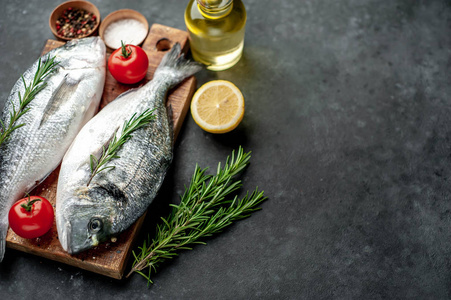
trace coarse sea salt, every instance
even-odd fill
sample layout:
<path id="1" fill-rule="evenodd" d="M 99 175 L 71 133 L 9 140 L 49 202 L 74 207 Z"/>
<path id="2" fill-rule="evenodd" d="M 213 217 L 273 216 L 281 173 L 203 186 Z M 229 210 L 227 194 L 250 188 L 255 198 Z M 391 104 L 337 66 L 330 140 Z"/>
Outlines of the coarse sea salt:
<path id="1" fill-rule="evenodd" d="M 123 19 L 113 22 L 105 29 L 104 34 L 104 42 L 111 48 L 116 49 L 121 47 L 121 41 L 127 44 L 137 45 L 143 41 L 147 34 L 147 29 L 145 25 L 139 21 L 135 19 Z"/>

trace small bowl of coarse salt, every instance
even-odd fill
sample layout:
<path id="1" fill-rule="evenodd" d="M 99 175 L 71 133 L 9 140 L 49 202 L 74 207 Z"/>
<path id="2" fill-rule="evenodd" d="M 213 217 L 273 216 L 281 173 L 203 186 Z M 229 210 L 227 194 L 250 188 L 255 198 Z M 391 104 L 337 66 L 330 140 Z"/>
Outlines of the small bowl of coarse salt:
<path id="1" fill-rule="evenodd" d="M 105 42 L 106 46 L 114 50 L 121 47 L 121 40 L 124 44 L 141 45 L 147 36 L 149 28 L 146 18 L 140 13 L 131 9 L 121 9 L 111 13 L 101 22 L 99 30 L 99 35 L 103 40 Z"/>

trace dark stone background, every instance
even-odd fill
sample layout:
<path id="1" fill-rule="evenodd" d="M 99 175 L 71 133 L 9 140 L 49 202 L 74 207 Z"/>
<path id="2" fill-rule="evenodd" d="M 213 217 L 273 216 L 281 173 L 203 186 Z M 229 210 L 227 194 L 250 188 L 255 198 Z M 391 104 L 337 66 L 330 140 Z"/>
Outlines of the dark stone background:
<path id="1" fill-rule="evenodd" d="M 238 222 L 223 233 L 209 240 L 207 246 L 197 246 L 166 265 L 153 277 L 155 284 L 148 288 L 144 279 L 138 275 L 119 281 L 9 249 L 0 268 L 0 294 L 2 299 L 125 299 L 347 299 L 450 299 L 451 211 L 450 125 L 451 99 L 450 71 L 451 63 L 451 1 L 375 0 L 294 1 L 244 0 L 248 15 L 244 56 L 234 68 L 221 72 L 203 72 L 197 75 L 199 85 L 214 79 L 231 80 L 242 90 L 246 100 L 246 113 L 243 121 L 235 131 L 224 135 L 214 135 L 203 132 L 188 115 L 176 145 L 174 162 L 159 196 L 152 207 L 142 235 L 153 234 L 156 219 L 168 212 L 167 204 L 177 202 L 197 163 L 213 168 L 240 145 L 253 153 L 251 164 L 244 176 L 244 192 L 259 186 L 269 198 L 251 218 Z M 53 37 L 48 26 L 48 15 L 61 1 L 40 0 L 20 1 L 2 1 L 0 12 L 0 41 L 1 65 L 0 78 L 1 108 L 14 83 L 39 55 L 46 39 Z M 103 17 L 119 8 L 132 8 L 141 11 L 150 22 L 185 29 L 183 14 L 187 1 L 145 1 L 93 0 Z"/>

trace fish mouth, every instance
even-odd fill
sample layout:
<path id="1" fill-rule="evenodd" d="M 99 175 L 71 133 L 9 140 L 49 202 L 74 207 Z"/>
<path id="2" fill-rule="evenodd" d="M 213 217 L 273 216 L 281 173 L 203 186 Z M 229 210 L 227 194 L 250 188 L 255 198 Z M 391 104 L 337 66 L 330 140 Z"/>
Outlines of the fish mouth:
<path id="1" fill-rule="evenodd" d="M 81 252 L 89 249 L 98 244 L 94 241 L 97 241 L 96 236 L 89 233 L 86 224 L 88 223 L 84 217 L 79 217 L 77 218 L 71 218 L 69 222 L 66 225 L 64 230 L 63 237 L 65 245 L 65 250 L 70 254 L 77 254 Z"/>
<path id="2" fill-rule="evenodd" d="M 70 254 L 77 254 L 84 251 L 92 248 L 93 246 L 87 239 L 83 244 L 79 245 L 71 245 L 67 252 Z"/>
<path id="3" fill-rule="evenodd" d="M 70 248 L 71 241 L 71 237 L 70 239 L 71 233 L 71 227 L 69 222 L 65 222 L 63 224 L 65 225 L 61 226 L 58 226 L 58 236 L 60 243 L 62 247 L 66 252 L 71 253 L 71 246 Z"/>
<path id="4" fill-rule="evenodd" d="M 102 39 L 98 36 L 94 36 L 90 37 L 87 37 L 79 39 L 75 39 L 70 41 L 67 43 L 66 42 L 66 47 L 72 47 L 76 45 L 90 45 L 99 43 L 99 39 L 100 40 Z"/>
<path id="5" fill-rule="evenodd" d="M 91 40 L 91 44 L 94 44 L 96 46 L 105 47 L 104 41 L 98 36 L 92 37 L 93 39 Z"/>
<path id="6" fill-rule="evenodd" d="M 90 37 L 93 39 L 90 42 L 90 44 L 94 44 L 95 45 L 99 44 L 103 44 L 103 40 L 100 37 L 96 36 L 94 37 Z"/>
<path id="7" fill-rule="evenodd" d="M 73 224 L 69 222 L 65 222 L 65 226 L 61 228 L 63 229 L 58 233 L 60 242 L 63 249 L 68 253 L 72 255 L 73 254 L 77 254 L 83 251 L 92 247 L 92 243 L 89 239 L 85 239 L 83 242 L 73 240 L 73 236 L 74 232 L 72 230 L 72 226 Z"/>
<path id="8" fill-rule="evenodd" d="M 79 43 L 84 45 L 88 47 L 88 48 L 95 49 L 96 54 L 100 55 L 105 53 L 106 51 L 106 47 L 102 39 L 98 36 L 93 36 L 95 37 L 89 37 L 82 39 L 78 40 Z"/>
<path id="9" fill-rule="evenodd" d="M 57 223 L 58 238 L 63 249 L 70 254 L 75 254 L 76 252 L 74 250 L 72 236 L 73 232 L 72 231 L 72 223 L 63 216 L 60 216 L 59 220 L 57 220 L 58 224 Z"/>

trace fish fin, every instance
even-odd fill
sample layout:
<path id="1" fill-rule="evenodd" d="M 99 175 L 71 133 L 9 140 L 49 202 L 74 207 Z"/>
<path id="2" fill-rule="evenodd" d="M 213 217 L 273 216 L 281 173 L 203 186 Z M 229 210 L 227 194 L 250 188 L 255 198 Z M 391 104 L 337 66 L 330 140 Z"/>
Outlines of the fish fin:
<path id="1" fill-rule="evenodd" d="M 184 53 L 181 54 L 181 47 L 179 43 L 176 43 L 172 48 L 163 58 L 155 72 L 154 78 L 159 76 L 161 74 L 169 74 L 171 78 L 171 86 L 174 86 L 180 82 L 184 79 L 196 73 L 202 69 L 203 65 L 197 62 L 190 60 L 184 58 Z"/>
<path id="2" fill-rule="evenodd" d="M 6 222 L 1 222 L 0 225 L 0 262 L 3 260 L 5 252 L 6 246 L 6 239 L 8 228 L 8 223 Z"/>
<path id="3" fill-rule="evenodd" d="M 69 78 L 67 73 L 59 85 L 55 90 L 44 111 L 44 114 L 41 120 L 39 127 L 41 127 L 49 118 L 53 114 L 59 109 L 60 105 L 74 93 L 78 86 L 80 80 L 74 80 Z"/>

